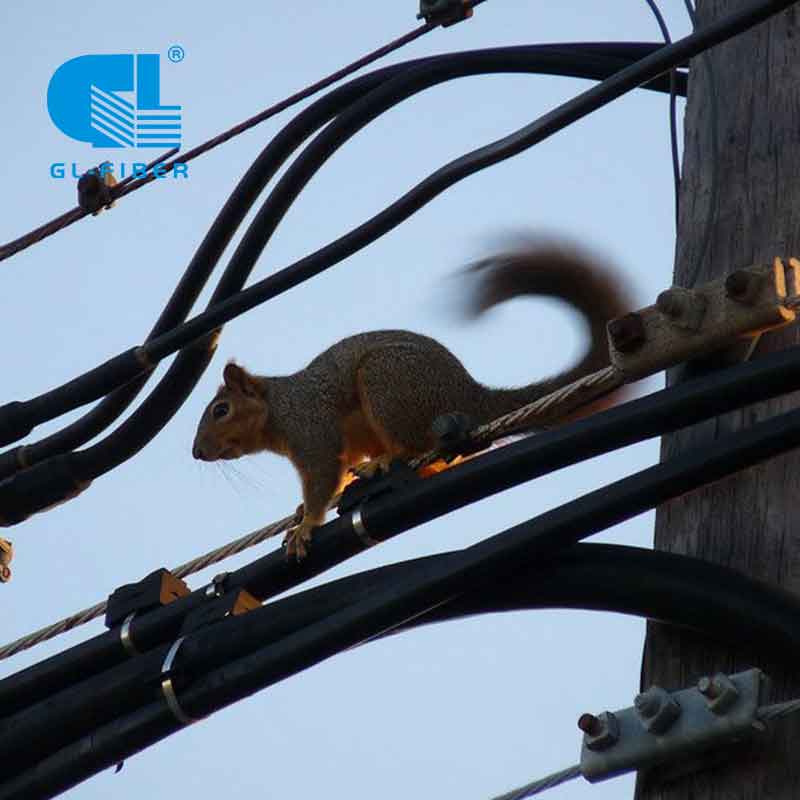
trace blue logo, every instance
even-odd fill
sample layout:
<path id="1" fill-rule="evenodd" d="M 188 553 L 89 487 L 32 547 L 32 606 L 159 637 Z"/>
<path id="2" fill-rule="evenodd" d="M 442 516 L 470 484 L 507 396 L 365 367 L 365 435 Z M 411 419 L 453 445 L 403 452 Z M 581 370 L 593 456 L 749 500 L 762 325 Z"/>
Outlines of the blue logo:
<path id="1" fill-rule="evenodd" d="M 96 148 L 152 148 L 167 149 L 181 145 L 181 105 L 160 105 L 160 56 L 156 54 L 113 54 L 108 55 L 85 55 L 74 58 L 61 65 L 52 76 L 47 90 L 47 107 L 53 123 L 70 138 L 91 144 Z M 173 46 L 171 53 L 184 53 L 178 46 Z"/>

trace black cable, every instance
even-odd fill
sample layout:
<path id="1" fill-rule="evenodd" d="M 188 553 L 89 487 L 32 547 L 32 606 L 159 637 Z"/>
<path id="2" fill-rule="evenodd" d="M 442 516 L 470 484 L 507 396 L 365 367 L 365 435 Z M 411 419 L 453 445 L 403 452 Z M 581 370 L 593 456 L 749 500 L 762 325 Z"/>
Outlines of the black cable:
<path id="1" fill-rule="evenodd" d="M 323 97 L 291 121 L 260 154 L 242 177 L 213 222 L 147 338 L 151 339 L 169 330 L 184 320 L 205 285 L 221 255 L 261 191 L 288 157 L 312 134 L 357 97 L 404 67 L 397 65 L 356 79 Z M 98 405 L 82 417 L 61 430 L 40 441 L 0 454 L 0 478 L 7 477 L 20 469 L 23 464 L 28 467 L 50 457 L 81 446 L 100 433 L 121 415 L 141 390 L 150 376 L 148 372 L 103 398 Z"/>
<path id="2" fill-rule="evenodd" d="M 657 45 L 637 43 L 576 43 L 560 45 L 541 45 L 480 51 L 474 53 L 495 54 L 525 51 L 532 60 L 541 55 L 539 66 L 532 62 L 528 71 L 589 78 L 604 78 L 636 59 L 653 51 Z M 75 381 L 21 405 L 11 404 L 0 408 L 0 442 L 7 444 L 29 433 L 33 426 L 100 397 L 105 393 L 101 373 L 83 394 L 78 394 Z M 296 146 L 327 119 L 312 126 L 308 118 L 312 113 L 321 119 L 332 116 L 330 106 L 340 110 L 355 98 L 408 69 L 416 68 L 445 59 L 459 59 L 465 53 L 417 59 L 375 71 L 344 85 L 315 103 L 289 124 L 297 130 Z M 79 446 L 95 436 L 121 413 L 124 407 L 114 413 L 109 405 L 103 405 L 103 413 L 86 420 L 82 419 L 47 441 L 47 448 L 39 452 L 39 442 L 26 451 L 24 457 L 15 450 L 0 455 L 0 478 L 10 474 L 23 463 L 28 466 L 56 453 Z M 213 254 L 209 252 L 212 244 L 206 237 L 192 262 L 182 282 L 194 281 L 192 289 L 195 295 L 207 278 L 197 274 L 200 270 L 210 273 Z M 245 200 L 238 188 L 231 196 L 229 211 L 235 211 L 242 217 L 251 204 L 239 206 Z M 219 220 L 213 225 L 219 235 L 225 233 L 227 224 L 233 226 L 235 215 L 229 214 L 226 220 Z M 185 317 L 189 295 L 183 294 L 180 304 L 180 316 L 174 313 L 168 318 L 176 321 Z M 665 81 L 656 79 L 643 87 L 665 92 Z M 122 354 L 131 369 L 137 364 L 134 353 Z M 168 319 L 163 314 L 156 326 L 162 332 Z M 265 157 L 263 153 L 251 169 L 264 168 L 257 162 Z M 92 383 L 87 372 L 80 382 Z M 228 238 L 235 230 L 231 227 Z"/>
<path id="3" fill-rule="evenodd" d="M 242 640 L 230 635 L 234 625 L 273 624 L 272 606 L 253 611 L 241 621 L 218 622 L 215 630 L 190 635 L 178 653 L 173 677 L 183 711 L 194 719 L 205 716 L 348 648 L 385 633 L 468 593 L 491 592 L 491 588 L 520 576 L 554 553 L 668 500 L 800 445 L 800 410 L 795 410 L 718 440 L 623 479 L 458 552 L 414 570 L 412 574 L 368 593 L 363 599 L 265 644 L 264 629 L 257 629 L 258 650 L 236 657 L 232 651 L 254 642 L 252 629 Z M 165 646 L 30 708 L 0 724 L 0 743 L 11 764 L 6 773 L 39 762 L 33 773 L 41 769 L 48 752 L 92 731 L 92 742 L 99 742 L 97 726 L 123 714 L 147 712 L 136 706 L 147 702 L 150 687 L 158 681 Z M 154 736 L 150 720 L 144 741 L 129 731 L 128 747 L 136 749 L 179 727 L 168 722 L 169 711 L 161 711 L 158 720 L 159 732 Z M 200 675 L 192 674 L 188 655 L 195 637 L 206 642 L 195 650 L 207 668 L 218 656 L 224 664 Z M 797 619 L 796 599 L 790 598 L 795 605 L 786 618 Z M 375 536 L 369 515 L 364 514 L 367 530 Z M 0 787 L 0 798 L 19 796 Z M 125 727 L 126 718 L 114 728 Z"/>
<path id="4" fill-rule="evenodd" d="M 676 70 L 671 70 L 670 76 L 669 118 L 670 144 L 674 188 L 675 224 L 677 228 L 679 218 L 680 196 L 680 169 L 677 138 L 676 103 Z M 669 45 L 672 41 L 668 27 L 660 10 L 654 0 L 645 0 L 656 19 L 665 42 Z"/>
<path id="5" fill-rule="evenodd" d="M 442 57 L 405 71 L 374 90 L 339 115 L 304 151 L 287 171 L 262 207 L 241 242 L 224 273 L 211 302 L 220 307 L 219 300 L 241 287 L 274 229 L 301 189 L 319 167 L 353 133 L 383 111 L 414 93 L 442 81 L 468 74 L 495 71 L 541 71 L 542 64 L 549 62 L 556 69 L 569 55 L 556 46 L 538 48 L 510 48 Z M 136 412 L 111 435 L 88 450 L 78 453 L 67 453 L 36 465 L 0 485 L 0 493 L 16 496 L 20 502 L 3 508 L 2 517 L 7 521 L 24 519 L 31 512 L 77 494 L 92 480 L 136 453 L 164 426 L 186 398 L 207 365 L 212 353 L 209 339 L 201 339 L 192 349 L 180 354 L 165 376 Z M 300 262 L 267 279 L 272 297 L 350 254 L 341 250 L 344 238 L 303 261 L 318 259 L 311 271 Z M 122 368 L 122 362 L 149 360 L 145 346 L 113 359 L 115 368 Z M 382 233 L 371 222 L 356 231 L 368 231 L 364 245 Z M 63 401 L 81 378 L 55 391 Z M 320 258 L 338 247 L 340 253 L 334 261 Z M 609 69 L 609 59 L 595 62 L 594 69 Z M 90 372 L 96 384 L 101 382 L 101 367 Z M 42 403 L 43 395 L 30 403 Z M 593 45 L 595 51 L 603 46 Z"/>
<path id="6" fill-rule="evenodd" d="M 454 468 L 365 503 L 360 511 L 373 538 L 384 540 L 451 511 L 547 473 L 629 444 L 669 432 L 737 408 L 800 388 L 800 346 L 775 353 L 691 380 L 554 430 L 521 440 L 481 455 Z M 317 530 L 310 554 L 300 565 L 288 561 L 279 549 L 229 574 L 224 583 L 226 593 L 244 589 L 263 600 L 295 586 L 365 549 L 363 541 L 354 533 L 348 514 Z M 116 628 L 0 681 L 0 708 L 6 713 L 18 712 L 39 699 L 129 659 Z M 207 603 L 205 592 L 201 589 L 164 607 L 135 617 L 129 631 L 139 652 L 148 651 L 176 637 L 188 613 Z"/>
<path id="7" fill-rule="evenodd" d="M 611 62 L 617 58 L 628 60 L 653 51 L 656 46 L 647 44 L 580 43 L 572 45 L 547 45 L 479 51 L 475 53 L 494 54 L 524 51 L 533 59 L 538 52 L 542 61 L 538 69 L 533 63 L 528 71 L 585 77 L 605 77 L 627 64 Z M 0 409 L 0 442 L 8 443 L 28 433 L 34 425 L 98 398 L 103 395 L 102 374 L 94 370 L 76 381 L 21 404 L 12 403 Z M 446 59 L 457 59 L 467 54 L 451 55 L 419 59 L 379 70 L 342 87 L 356 96 L 379 84 L 378 75 L 387 80 L 403 71 Z M 111 361 L 124 361 L 129 369 L 141 369 L 141 361 L 132 350 Z M 664 91 L 664 82 L 657 79 L 647 83 L 645 87 Z M 35 453 L 27 453 L 24 462 L 27 466 L 35 462 Z M 321 103 L 332 97 L 335 92 L 322 99 Z M 91 436 L 81 434 L 84 442 Z M 15 469 L 18 465 L 16 457 L 13 462 Z M 98 432 L 95 425 L 92 436 Z M 5 473 L 0 467 L 0 477 Z M 81 393 L 80 384 L 85 384 Z M 77 432 L 72 431 L 73 439 Z"/>

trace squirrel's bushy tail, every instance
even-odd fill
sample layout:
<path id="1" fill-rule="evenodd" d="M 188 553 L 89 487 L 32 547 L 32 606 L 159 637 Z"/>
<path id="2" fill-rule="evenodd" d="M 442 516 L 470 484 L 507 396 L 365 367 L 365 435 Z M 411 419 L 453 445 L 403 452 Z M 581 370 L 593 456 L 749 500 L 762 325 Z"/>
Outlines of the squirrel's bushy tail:
<path id="1" fill-rule="evenodd" d="M 475 280 L 468 311 L 473 317 L 506 300 L 526 295 L 553 297 L 567 302 L 581 314 L 589 328 L 589 345 L 585 354 L 576 364 L 560 374 L 519 390 L 511 390 L 520 393 L 515 401 L 531 402 L 540 396 L 609 365 L 606 325 L 609 320 L 627 313 L 632 308 L 620 279 L 598 259 L 571 245 L 532 239 L 518 239 L 515 247 L 469 265 L 466 270 Z"/>

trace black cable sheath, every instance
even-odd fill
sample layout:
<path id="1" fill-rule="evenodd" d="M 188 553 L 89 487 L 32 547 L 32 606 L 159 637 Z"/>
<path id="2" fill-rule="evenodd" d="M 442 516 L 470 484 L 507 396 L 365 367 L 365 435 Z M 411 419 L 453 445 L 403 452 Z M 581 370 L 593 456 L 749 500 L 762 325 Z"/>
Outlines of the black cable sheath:
<path id="1" fill-rule="evenodd" d="M 241 653 L 254 638 L 238 639 L 230 633 L 239 625 L 275 623 L 271 605 L 249 612 L 249 622 L 219 623 L 209 639 L 202 631 L 187 639 L 175 667 L 189 673 L 191 655 L 210 671 L 181 688 L 183 707 L 191 717 L 201 717 L 360 642 L 382 634 L 471 591 L 482 591 L 508 580 L 567 547 L 693 489 L 703 486 L 800 445 L 800 408 L 732 434 L 629 476 L 435 562 L 426 562 L 402 581 L 374 590 L 363 599 L 262 646 L 268 639 L 264 629 L 258 628 L 255 644 L 259 649 L 247 656 Z M 0 721 L 0 750 L 13 765 L 5 773 L 27 768 L 53 750 L 145 702 L 151 686 L 157 683 L 167 644 L 137 658 L 73 686 Z M 369 534 L 381 539 L 383 531 L 372 527 L 369 503 L 362 514 Z M 419 484 L 433 483 L 437 476 Z M 315 542 L 312 557 L 321 543 Z"/>
<path id="2" fill-rule="evenodd" d="M 748 648 L 764 647 L 792 656 L 800 646 L 798 598 L 715 565 L 662 553 L 640 554 L 630 595 L 621 576 L 625 562 L 607 554 L 602 573 L 597 564 L 576 576 L 577 597 L 549 571 L 558 568 L 548 561 L 558 549 L 635 515 L 648 507 L 800 444 L 800 411 L 794 411 L 712 444 L 633 475 L 461 551 L 403 564 L 383 582 L 361 575 L 355 601 L 337 610 L 343 586 L 322 587 L 303 599 L 289 598 L 190 635 L 181 648 L 174 676 L 183 710 L 193 717 L 206 715 L 349 647 L 420 621 L 448 618 L 474 612 L 537 606 L 557 601 L 638 613 L 704 629 L 708 622 L 715 637 L 730 632 L 737 640 L 745 634 Z M 0 798 L 50 796 L 55 785 L 60 791 L 107 765 L 110 751 L 119 760 L 179 728 L 160 704 L 131 709 L 147 699 L 144 689 L 159 679 L 156 668 L 166 647 L 67 692 L 68 700 L 53 698 L 0 725 L 0 741 L 15 765 L 39 762 L 34 768 L 8 780 L 0 789 Z M 67 744 L 85 725 L 80 722 L 86 712 L 101 723 L 105 711 L 106 725 L 72 747 Z M 297 614 L 314 616 L 313 595 L 333 603 L 322 618 L 298 629 Z M 641 575 L 641 558 L 650 558 L 659 568 L 659 575 Z M 535 594 L 541 580 L 530 572 L 547 569 L 551 582 L 543 575 L 544 598 Z M 43 758 L 40 751 L 60 741 L 66 748 Z M 296 615 L 289 626 L 279 611 L 282 605 Z M 113 710 L 102 702 L 104 697 L 118 699 Z M 197 676 L 217 660 L 225 665 Z M 256 646 L 255 652 L 235 658 L 238 651 Z M 122 715 L 129 714 L 108 724 L 108 713 Z M 697 614 L 698 605 L 710 609 L 709 616 Z M 138 669 L 138 686 L 133 676 L 133 667 Z"/>
<path id="3" fill-rule="evenodd" d="M 308 136 L 328 121 L 357 97 L 398 71 L 402 64 L 355 79 L 318 100 L 289 123 L 258 156 L 239 181 L 212 224 L 148 336 L 149 340 L 169 330 L 184 320 L 209 278 L 216 264 L 247 213 L 265 186 L 284 162 L 303 142 Z M 146 382 L 150 373 L 145 373 L 104 397 L 99 404 L 82 417 L 61 430 L 38 442 L 26 446 L 22 459 L 16 449 L 0 454 L 0 479 L 18 471 L 21 462 L 30 466 L 52 456 L 80 446 L 96 436 L 116 419 L 135 398 Z"/>
<path id="4" fill-rule="evenodd" d="M 530 72 L 592 78 L 603 78 L 627 65 L 630 61 L 656 49 L 658 45 L 642 43 L 577 43 L 561 45 L 536 45 L 461 53 L 417 59 L 375 71 L 345 84 L 312 105 L 292 121 L 297 137 L 291 144 L 293 150 L 312 132 L 355 98 L 410 69 L 417 69 L 429 64 L 457 60 L 466 55 L 526 54 L 534 60 L 538 57 L 541 66 L 531 65 Z M 148 341 L 184 319 L 219 257 L 260 190 L 277 168 L 269 159 L 274 153 L 264 151 L 236 188 L 195 255 L 173 297 L 149 336 Z M 95 370 L 75 380 L 24 403 L 16 401 L 0 407 L 0 444 L 8 444 L 28 434 L 38 424 L 100 397 L 108 390 Z M 49 456 L 84 443 L 100 432 L 120 414 L 141 388 L 130 382 L 124 391 L 63 430 L 36 445 L 21 458 L 15 450 L 0 455 L 0 478 L 17 470 L 22 462 L 31 465 Z M 129 380 L 134 380 L 143 367 L 128 353 L 123 361 Z M 666 92 L 664 81 L 656 79 L 643 87 Z M 109 378 L 120 388 L 122 379 L 111 374 Z M 113 360 L 100 366 L 101 371 L 118 362 Z M 286 127 L 278 136 L 288 137 Z M 136 380 L 145 381 L 147 376 L 141 376 Z M 318 120 L 309 126 L 312 117 Z"/>
<path id="5" fill-rule="evenodd" d="M 368 501 L 361 510 L 372 537 L 383 540 L 503 490 L 602 453 L 678 429 L 743 406 L 800 389 L 800 347 L 794 347 L 699 377 L 559 428 L 517 441 L 476 457 L 449 470 L 417 482 L 401 490 Z M 38 697 L 56 692 L 128 659 L 119 639 L 119 629 L 113 629 L 0 681 L 0 708 L 6 714 L 14 713 L 35 702 Z M 279 549 L 229 574 L 225 582 L 226 591 L 244 589 L 263 600 L 293 587 L 364 550 L 364 545 L 351 528 L 349 516 L 335 519 L 315 532 L 314 544 L 307 558 L 300 565 L 287 561 Z M 164 607 L 134 618 L 130 635 L 141 653 L 176 637 L 187 614 L 207 602 L 201 589 Z"/>

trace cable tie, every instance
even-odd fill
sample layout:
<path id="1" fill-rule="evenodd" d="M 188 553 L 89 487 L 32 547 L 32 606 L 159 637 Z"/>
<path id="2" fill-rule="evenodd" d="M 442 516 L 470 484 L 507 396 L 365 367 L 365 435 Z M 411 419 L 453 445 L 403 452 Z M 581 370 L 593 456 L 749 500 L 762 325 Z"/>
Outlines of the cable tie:
<path id="1" fill-rule="evenodd" d="M 131 656 L 135 656 L 140 654 L 140 652 L 133 642 L 131 631 L 131 624 L 137 612 L 134 610 L 126 616 L 120 628 L 120 641 L 124 650 Z"/>
<path id="2" fill-rule="evenodd" d="M 177 720 L 184 725 L 189 725 L 200 720 L 187 715 L 180 705 L 172 683 L 172 677 L 171 673 L 176 655 L 181 645 L 184 641 L 186 637 L 182 636 L 174 642 L 167 653 L 162 666 L 161 676 L 162 676 L 161 684 L 162 692 L 168 707 Z"/>
<path id="3" fill-rule="evenodd" d="M 351 513 L 351 525 L 354 531 L 362 543 L 367 547 L 371 547 L 377 545 L 379 541 L 371 537 L 365 526 L 361 510 L 362 509 L 358 508 Z"/>

